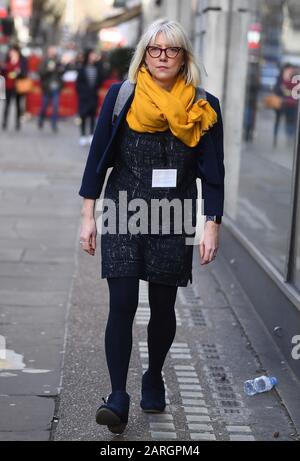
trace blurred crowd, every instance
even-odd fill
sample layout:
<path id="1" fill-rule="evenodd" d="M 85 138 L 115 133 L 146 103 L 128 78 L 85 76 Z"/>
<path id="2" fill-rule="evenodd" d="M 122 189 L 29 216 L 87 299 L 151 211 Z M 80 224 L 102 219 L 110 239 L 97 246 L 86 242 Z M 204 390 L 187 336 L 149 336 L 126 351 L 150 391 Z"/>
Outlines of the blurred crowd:
<path id="1" fill-rule="evenodd" d="M 42 131 L 46 119 L 50 120 L 53 133 L 58 132 L 58 125 L 59 115 L 66 116 L 76 115 L 79 127 L 79 142 L 81 146 L 90 145 L 92 138 L 97 116 L 106 93 L 112 83 L 117 82 L 126 78 L 128 67 L 133 50 L 121 48 L 113 50 L 111 54 L 106 51 L 98 52 L 91 48 L 83 50 L 70 49 L 64 50 L 59 49 L 55 46 L 49 46 L 44 53 L 42 49 L 21 52 L 18 46 L 12 45 L 4 55 L 0 53 L 0 73 L 5 79 L 5 99 L 3 103 L 2 120 L 2 129 L 6 130 L 9 123 L 10 108 L 14 106 L 15 129 L 20 131 L 22 124 L 22 116 L 25 112 L 35 116 L 37 120 L 37 127 Z M 279 131 L 282 125 L 285 131 L 288 141 L 292 141 L 296 130 L 298 101 L 292 94 L 292 90 L 295 85 L 293 78 L 300 75 L 299 66 L 287 63 L 277 67 L 277 77 L 271 87 L 265 88 L 262 84 L 260 63 L 249 63 L 244 119 L 244 138 L 247 142 L 253 141 L 257 120 L 257 110 L 262 99 L 265 107 L 274 111 L 273 124 L 273 145 L 276 146 Z M 68 92 L 69 96 L 65 97 Z"/>
<path id="2" fill-rule="evenodd" d="M 83 146 L 91 143 L 97 114 L 99 110 L 99 94 L 101 88 L 107 91 L 113 82 L 122 80 L 125 76 L 116 68 L 111 67 L 103 55 L 90 48 L 78 52 L 70 51 L 61 54 L 56 46 L 49 46 L 44 55 L 40 59 L 35 54 L 25 58 L 18 46 L 13 45 L 8 50 L 5 56 L 0 61 L 0 73 L 5 79 L 5 97 L 2 116 L 2 129 L 6 131 L 9 121 L 10 109 L 14 105 L 15 129 L 20 131 L 21 127 L 22 115 L 26 109 L 24 101 L 33 89 L 34 82 L 38 82 L 41 93 L 40 106 L 37 114 L 37 127 L 42 131 L 46 119 L 49 117 L 53 133 L 58 131 L 60 96 L 66 82 L 73 82 L 76 95 L 76 106 L 80 122 L 79 143 Z"/>

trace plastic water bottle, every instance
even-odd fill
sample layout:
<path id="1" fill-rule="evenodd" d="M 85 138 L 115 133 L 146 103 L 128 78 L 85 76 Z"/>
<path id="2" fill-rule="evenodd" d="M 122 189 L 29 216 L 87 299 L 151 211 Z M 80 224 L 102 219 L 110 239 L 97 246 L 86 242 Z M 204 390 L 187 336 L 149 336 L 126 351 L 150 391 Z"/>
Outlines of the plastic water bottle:
<path id="1" fill-rule="evenodd" d="M 278 381 L 276 377 L 273 377 L 261 376 L 254 379 L 245 381 L 244 386 L 244 390 L 247 395 L 251 396 L 253 395 L 271 390 L 273 386 L 277 385 Z"/>

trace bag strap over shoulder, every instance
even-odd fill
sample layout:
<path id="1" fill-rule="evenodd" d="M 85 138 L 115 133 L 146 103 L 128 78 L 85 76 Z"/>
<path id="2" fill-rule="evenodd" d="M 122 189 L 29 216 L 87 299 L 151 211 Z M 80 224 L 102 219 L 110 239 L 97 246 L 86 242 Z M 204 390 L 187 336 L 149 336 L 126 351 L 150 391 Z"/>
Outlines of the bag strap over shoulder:
<path id="1" fill-rule="evenodd" d="M 112 124 L 115 122 L 123 108 L 126 102 L 133 92 L 135 87 L 135 84 L 131 83 L 127 78 L 122 84 L 119 90 L 116 100 L 113 112 L 112 119 Z M 195 100 L 202 99 L 207 99 L 205 89 L 199 86 L 198 86 L 196 90 Z"/>
<path id="2" fill-rule="evenodd" d="M 207 100 L 206 92 L 203 87 L 198 86 L 196 89 L 196 95 L 195 100 L 197 100 L 202 99 Z"/>
<path id="3" fill-rule="evenodd" d="M 126 102 L 133 92 L 135 87 L 135 84 L 131 83 L 127 78 L 122 84 L 119 90 L 115 104 L 112 117 L 112 123 L 114 123 L 117 118 L 122 110 Z"/>

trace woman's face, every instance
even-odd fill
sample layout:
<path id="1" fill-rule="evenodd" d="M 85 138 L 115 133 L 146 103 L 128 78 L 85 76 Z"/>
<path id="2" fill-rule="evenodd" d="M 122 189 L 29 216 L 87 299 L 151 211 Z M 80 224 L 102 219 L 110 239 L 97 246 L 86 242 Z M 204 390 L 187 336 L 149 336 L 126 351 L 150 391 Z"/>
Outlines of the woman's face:
<path id="1" fill-rule="evenodd" d="M 159 85 L 168 90 L 170 90 L 175 82 L 182 65 L 184 64 L 184 52 L 182 49 L 175 58 L 171 58 L 167 57 L 166 52 L 161 53 L 160 57 L 156 58 L 151 57 L 148 51 L 146 51 L 145 62 L 153 78 Z M 160 32 L 156 37 L 156 39 L 150 41 L 149 46 L 154 46 L 160 48 L 174 47 L 174 45 L 168 43 L 164 34 Z"/>

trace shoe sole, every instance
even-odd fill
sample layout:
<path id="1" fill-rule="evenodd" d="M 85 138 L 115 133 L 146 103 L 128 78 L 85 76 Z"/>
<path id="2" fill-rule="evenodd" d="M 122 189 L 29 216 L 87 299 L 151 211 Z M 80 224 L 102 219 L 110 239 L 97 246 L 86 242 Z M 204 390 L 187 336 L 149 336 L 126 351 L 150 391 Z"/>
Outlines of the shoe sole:
<path id="1" fill-rule="evenodd" d="M 141 409 L 145 412 L 148 413 L 161 413 L 165 411 L 166 406 L 164 406 L 164 407 L 160 409 L 156 408 L 142 408 L 144 407 L 140 404 Z"/>
<path id="2" fill-rule="evenodd" d="M 120 417 L 115 413 L 111 410 L 107 408 L 101 408 L 103 409 L 99 409 L 96 413 L 96 422 L 100 425 L 107 425 L 108 429 L 113 433 L 121 433 L 125 430 L 127 423 L 122 423 Z"/>
<path id="3" fill-rule="evenodd" d="M 143 409 L 142 407 L 142 410 L 146 413 L 163 413 L 164 411 L 165 410 L 151 409 Z"/>

